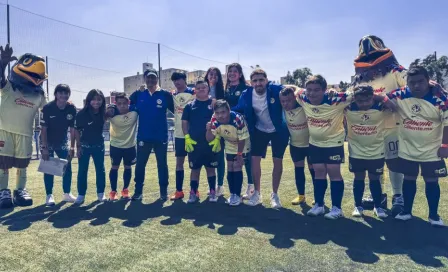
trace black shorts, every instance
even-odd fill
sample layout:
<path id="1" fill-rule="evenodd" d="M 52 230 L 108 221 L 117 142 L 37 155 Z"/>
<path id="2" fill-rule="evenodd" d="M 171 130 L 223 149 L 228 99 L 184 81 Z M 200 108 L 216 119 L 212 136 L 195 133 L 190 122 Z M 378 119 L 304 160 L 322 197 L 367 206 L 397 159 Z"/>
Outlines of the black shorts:
<path id="1" fill-rule="evenodd" d="M 310 144 L 309 146 L 308 153 L 309 158 L 308 162 L 312 164 L 339 164 L 344 163 L 344 146 L 332 147 L 318 147 Z"/>
<path id="2" fill-rule="evenodd" d="M 238 154 L 226 154 L 226 160 L 229 161 L 234 161 L 237 155 Z M 247 158 L 247 154 L 245 153 L 243 154 L 242 155 L 243 159 L 246 160 Z"/>
<path id="3" fill-rule="evenodd" d="M 271 141 L 272 155 L 273 158 L 278 158 L 282 159 L 284 155 L 286 149 L 288 145 L 288 137 L 281 137 L 280 133 L 276 132 L 270 133 L 263 132 L 255 128 L 252 136 L 251 134 L 251 156 L 259 156 L 263 158 L 267 157 L 266 156 L 267 148 Z"/>
<path id="4" fill-rule="evenodd" d="M 194 151 L 190 153 L 188 153 L 188 157 L 190 169 L 199 169 L 203 166 L 209 168 L 217 168 L 218 164 L 218 153 L 213 152 L 211 147 L 207 145 L 205 146 L 196 146 L 198 145 L 194 146 Z"/>
<path id="5" fill-rule="evenodd" d="M 174 142 L 175 150 L 175 157 L 186 157 L 187 155 L 187 153 L 185 149 L 185 139 L 183 138 L 175 138 L 175 144 Z"/>
<path id="6" fill-rule="evenodd" d="M 368 160 L 366 159 L 360 159 L 349 157 L 349 171 L 353 173 L 363 173 L 366 171 L 371 175 L 378 175 L 378 176 L 383 174 L 384 166 L 385 159 L 384 158 Z"/>
<path id="7" fill-rule="evenodd" d="M 308 147 L 297 147 L 290 145 L 290 154 L 293 162 L 299 162 L 304 160 L 308 155 Z"/>
<path id="8" fill-rule="evenodd" d="M 444 160 L 435 161 L 429 162 L 420 162 L 408 160 L 400 157 L 398 159 L 398 172 L 403 174 L 407 176 L 418 177 L 420 166 L 421 168 L 421 176 L 426 177 L 432 178 L 441 177 L 447 177 L 447 170 L 446 165 Z"/>
<path id="9" fill-rule="evenodd" d="M 110 152 L 111 164 L 114 166 L 119 166 L 122 159 L 125 166 L 130 166 L 135 164 L 136 162 L 136 148 L 135 146 L 130 148 L 120 148 L 112 146 L 110 146 Z"/>

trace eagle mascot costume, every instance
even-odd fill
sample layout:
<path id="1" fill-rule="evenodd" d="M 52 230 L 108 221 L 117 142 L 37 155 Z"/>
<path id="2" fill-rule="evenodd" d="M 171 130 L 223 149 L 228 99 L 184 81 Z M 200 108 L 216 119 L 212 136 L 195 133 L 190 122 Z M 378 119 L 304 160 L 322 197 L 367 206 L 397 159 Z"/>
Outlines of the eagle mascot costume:
<path id="1" fill-rule="evenodd" d="M 14 205 L 21 206 L 30 206 L 33 202 L 31 196 L 26 190 L 27 174 L 27 168 L 29 164 L 33 150 L 32 145 L 34 121 L 37 113 L 46 103 L 46 98 L 41 84 L 47 79 L 45 60 L 41 57 L 28 53 L 18 58 L 14 57 L 12 48 L 8 45 L 4 48 L 0 46 L 0 162 L 0 208 L 10 208 Z M 9 176 L 11 168 L 16 168 L 16 186 L 12 195 L 9 187 Z M 9 74 L 9 78 L 6 78 L 5 72 L 9 63 L 16 60 L 16 62 L 12 67 Z"/>
<path id="2" fill-rule="evenodd" d="M 373 35 L 366 35 L 359 42 L 359 50 L 358 55 L 354 61 L 355 70 L 355 74 L 352 81 L 352 88 L 360 84 L 366 84 L 372 86 L 376 94 L 386 94 L 396 89 L 406 86 L 406 71 L 404 67 L 399 64 L 391 50 L 387 48 L 381 38 Z M 393 191 L 392 204 L 392 213 L 395 215 L 402 211 L 403 204 L 402 191 L 403 179 L 403 175 L 396 172 L 394 165 L 398 157 L 398 127 L 394 113 L 390 112 L 385 121 L 386 134 L 385 132 L 386 163 L 388 167 L 391 186 Z M 364 207 L 368 209 L 373 209 L 373 201 L 370 196 L 363 200 Z M 383 188 L 382 207 L 387 208 L 387 194 L 385 194 Z M 384 188 L 384 179 L 382 179 L 382 184 Z"/>

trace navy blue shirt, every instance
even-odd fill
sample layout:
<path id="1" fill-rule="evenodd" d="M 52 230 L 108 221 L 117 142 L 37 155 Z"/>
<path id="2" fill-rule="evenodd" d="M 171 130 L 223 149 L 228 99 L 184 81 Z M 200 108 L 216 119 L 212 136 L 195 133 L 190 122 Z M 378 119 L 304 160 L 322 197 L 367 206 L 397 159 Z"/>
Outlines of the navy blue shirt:
<path id="1" fill-rule="evenodd" d="M 212 103 L 211 99 L 204 101 L 200 101 L 196 99 L 191 102 L 185 106 L 182 117 L 182 121 L 183 120 L 189 121 L 189 133 L 191 138 L 197 142 L 197 146 L 201 146 L 208 145 L 208 141 L 206 139 L 206 125 L 210 121 L 213 114 Z"/>
<path id="2" fill-rule="evenodd" d="M 82 145 L 100 145 L 104 144 L 103 130 L 105 121 L 103 115 L 99 113 L 94 114 L 89 110 L 82 110 L 76 115 L 75 128 L 80 132 L 80 141 Z"/>
<path id="3" fill-rule="evenodd" d="M 56 149 L 60 149 L 68 144 L 68 140 L 67 135 L 69 127 L 74 127 L 75 120 L 76 114 L 76 107 L 72 104 L 67 104 L 64 109 L 60 109 L 54 100 L 43 107 L 42 112 L 42 117 L 40 123 L 41 126 L 47 128 L 47 144 L 49 148 Z"/>
<path id="4" fill-rule="evenodd" d="M 241 95 L 246 89 L 250 87 L 245 84 L 240 84 L 236 86 L 228 86 L 228 87 L 225 93 L 225 99 L 229 104 L 230 108 L 237 106 L 239 99 Z"/>
<path id="5" fill-rule="evenodd" d="M 147 89 L 143 91 L 135 91 L 130 98 L 130 109 L 138 112 L 139 116 L 137 138 L 138 141 L 159 141 L 166 142 L 168 139 L 167 110 L 174 112 L 174 104 L 172 94 L 162 89 L 157 90 L 151 95 Z"/>

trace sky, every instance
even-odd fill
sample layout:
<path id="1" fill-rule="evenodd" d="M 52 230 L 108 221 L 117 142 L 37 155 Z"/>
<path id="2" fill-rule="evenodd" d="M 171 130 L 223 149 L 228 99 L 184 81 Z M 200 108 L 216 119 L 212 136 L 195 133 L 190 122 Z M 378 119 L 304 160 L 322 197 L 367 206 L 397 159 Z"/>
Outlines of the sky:
<path id="1" fill-rule="evenodd" d="M 141 63 L 148 61 L 158 68 L 157 43 L 161 43 L 161 68 L 200 69 L 205 70 L 214 65 L 223 71 L 226 63 L 239 62 L 245 67 L 245 75 L 249 76 L 250 66 L 259 65 L 267 71 L 268 78 L 277 81 L 289 71 L 299 68 L 308 67 L 315 73 L 322 74 L 330 84 L 349 81 L 354 72 L 353 61 L 357 54 L 359 38 L 371 33 L 382 38 L 386 45 L 393 50 L 399 62 L 406 67 L 416 58 L 421 58 L 436 51 L 438 56 L 448 55 L 448 1 L 440 0 L 415 1 L 395 0 L 360 1 L 344 0 L 335 1 L 315 0 L 278 0 L 274 1 L 246 0 L 207 1 L 195 0 L 157 0 L 107 0 L 97 1 L 79 0 L 75 1 L 67 0 L 51 1 L 9 0 L 11 23 L 11 43 L 17 54 L 31 52 L 48 57 L 50 91 L 59 83 L 68 83 L 75 91 L 73 97 L 75 104 L 80 105 L 86 92 L 93 88 L 100 88 L 107 93 L 115 89 L 119 91 L 123 89 L 123 77 L 135 74 L 142 69 Z M 41 17 L 37 14 L 82 27 L 133 39 L 139 41 L 133 41 L 89 31 Z M 0 25 L 0 44 L 6 43 L 6 23 Z M 0 4 L 0 21 L 6 22 L 6 6 Z M 188 53 L 181 53 L 170 48 Z M 4 4 L 8 0 L 0 0 Z"/>

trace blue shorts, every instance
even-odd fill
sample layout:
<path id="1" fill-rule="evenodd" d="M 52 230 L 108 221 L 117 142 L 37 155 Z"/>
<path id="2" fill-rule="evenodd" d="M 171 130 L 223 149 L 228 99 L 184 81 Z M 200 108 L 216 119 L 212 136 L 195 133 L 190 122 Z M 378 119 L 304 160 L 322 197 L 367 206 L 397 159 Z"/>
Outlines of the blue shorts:
<path id="1" fill-rule="evenodd" d="M 339 164 L 344 163 L 344 156 L 345 158 L 344 150 L 344 146 L 332 147 L 318 147 L 310 144 L 309 147 L 309 162 L 312 164 Z"/>
<path id="2" fill-rule="evenodd" d="M 420 162 L 408 160 L 400 157 L 398 159 L 398 172 L 403 174 L 407 176 L 417 177 L 419 173 L 421 167 L 421 176 L 430 178 L 447 177 L 447 170 L 446 165 L 444 160 L 435 161 L 427 162 Z"/>
<path id="3" fill-rule="evenodd" d="M 263 132 L 255 128 L 252 136 L 251 134 L 251 156 L 258 156 L 264 158 L 266 157 L 267 148 L 270 142 L 271 143 L 272 153 L 272 158 L 278 158 L 282 159 L 284 155 L 286 149 L 288 145 L 288 141 L 287 137 L 286 140 L 281 137 L 280 133 L 276 132 L 269 133 Z"/>
<path id="4" fill-rule="evenodd" d="M 175 157 L 186 157 L 187 155 L 187 153 L 185 149 L 185 139 L 183 138 L 175 138 L 175 144 L 174 142 L 175 150 Z"/>
<path id="5" fill-rule="evenodd" d="M 125 166 L 130 166 L 135 164 L 136 162 L 136 148 L 135 146 L 130 148 L 120 148 L 112 146 L 110 146 L 110 152 L 111 164 L 114 166 L 119 166 L 121 162 L 122 159 Z"/>
<path id="6" fill-rule="evenodd" d="M 308 147 L 297 147 L 290 145 L 290 154 L 293 162 L 299 162 L 305 160 L 306 157 L 308 157 Z"/>
<path id="7" fill-rule="evenodd" d="M 218 164 L 218 153 L 213 152 L 211 147 L 207 145 L 198 145 L 194 146 L 194 148 L 193 152 L 189 153 L 188 154 L 189 165 L 190 169 L 201 169 L 202 166 L 209 168 L 217 168 Z"/>

